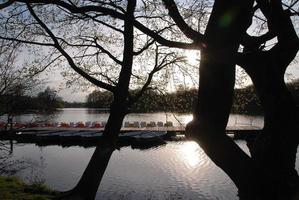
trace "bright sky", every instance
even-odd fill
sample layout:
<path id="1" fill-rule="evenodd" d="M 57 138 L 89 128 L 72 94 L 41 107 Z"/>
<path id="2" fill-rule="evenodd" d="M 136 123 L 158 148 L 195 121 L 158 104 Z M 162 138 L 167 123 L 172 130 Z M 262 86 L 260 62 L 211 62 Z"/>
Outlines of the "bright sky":
<path id="1" fill-rule="evenodd" d="M 45 86 L 49 86 L 54 89 L 59 91 L 59 95 L 66 101 L 72 102 L 75 101 L 82 102 L 86 100 L 86 96 L 88 95 L 90 91 L 89 92 L 83 91 L 79 89 L 73 88 L 66 88 L 66 81 L 65 81 L 60 73 L 59 69 L 55 69 L 57 70 L 51 70 L 51 72 L 46 75 L 43 75 L 47 82 Z M 294 62 L 291 66 L 288 67 L 285 78 L 287 82 L 299 78 L 299 64 Z M 199 61 L 200 57 L 199 51 L 194 51 L 188 50 L 185 54 L 187 59 L 190 64 L 195 65 L 199 65 Z M 168 88 L 173 91 L 175 87 L 173 85 L 174 80 L 170 80 L 169 82 L 170 86 Z M 251 83 L 250 79 L 248 78 L 249 79 L 245 81 L 245 85 L 247 85 Z M 237 84 L 236 87 L 240 87 Z M 192 82 L 190 81 L 186 80 L 188 81 L 186 82 Z M 295 26 L 296 28 L 296 23 Z"/>
<path id="2" fill-rule="evenodd" d="M 51 70 L 51 74 L 50 72 L 46 77 L 47 77 L 46 82 L 47 80 L 46 86 L 49 86 L 59 91 L 59 96 L 60 96 L 66 101 L 72 102 L 75 101 L 79 102 L 83 102 L 86 100 L 86 96 L 90 93 L 89 92 L 80 90 L 81 89 L 70 88 L 66 88 L 66 83 L 62 76 L 58 70 Z M 285 77 L 286 81 L 288 82 L 292 80 L 297 79 L 299 78 L 299 66 L 297 62 L 293 62 L 293 64 L 292 65 L 288 67 Z M 190 64 L 198 64 L 199 62 L 199 52 L 195 51 L 186 51 L 186 56 Z M 247 82 L 247 84 L 251 84 L 250 78 Z"/>

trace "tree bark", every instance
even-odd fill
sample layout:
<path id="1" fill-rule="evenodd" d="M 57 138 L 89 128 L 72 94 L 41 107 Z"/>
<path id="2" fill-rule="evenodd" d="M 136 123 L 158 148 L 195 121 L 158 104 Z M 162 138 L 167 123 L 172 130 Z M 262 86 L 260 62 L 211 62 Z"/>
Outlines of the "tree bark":
<path id="1" fill-rule="evenodd" d="M 132 70 L 134 51 L 133 49 L 134 45 L 134 12 L 136 5 L 136 0 L 127 1 L 127 11 L 125 15 L 124 22 L 124 46 L 122 66 L 121 71 L 119 76 L 119 80 L 114 93 L 114 99 L 110 110 L 110 114 L 104 133 L 104 138 L 111 142 L 116 142 L 122 123 L 124 116 L 127 114 L 128 104 L 129 87 Z"/>
<path id="2" fill-rule="evenodd" d="M 298 143 L 298 113 L 296 113 L 296 106 L 291 94 L 288 90 L 284 81 L 284 77 L 285 71 L 298 52 L 299 46 L 299 41 L 288 13 L 282 9 L 280 0 L 275 0 L 268 4 L 263 4 L 265 10 L 271 11 L 265 15 L 269 17 L 268 22 L 277 35 L 278 42 L 270 51 L 261 51 L 257 49 L 251 49 L 247 51 L 248 55 L 242 66 L 250 76 L 252 80 L 262 104 L 265 114 L 263 134 L 259 135 L 254 141 L 248 141 L 248 145 L 254 162 L 261 168 L 266 169 L 275 182 L 274 191 L 270 191 L 276 194 L 276 199 L 291 199 L 299 189 L 299 178 L 295 166 Z"/>
<path id="3" fill-rule="evenodd" d="M 202 51 L 200 67 L 200 90 L 198 107 L 194 114 L 194 120 L 187 126 L 186 130 L 190 136 L 194 138 L 201 146 L 210 158 L 231 178 L 238 188 L 240 198 L 245 199 L 272 198 L 272 194 L 265 195 L 263 191 L 267 188 L 272 188 L 271 181 L 271 177 L 268 173 L 253 162 L 251 158 L 242 151 L 230 138 L 225 135 L 225 131 L 232 103 L 234 85 L 236 56 L 240 42 L 241 36 L 245 34 L 246 30 L 251 23 L 251 10 L 253 5 L 253 1 L 233 1 L 235 0 L 226 1 L 216 0 L 209 21 L 205 34 L 207 43 Z"/>
<path id="4" fill-rule="evenodd" d="M 81 178 L 76 186 L 71 190 L 62 194 L 59 198 L 59 199 L 68 200 L 90 200 L 95 199 L 97 191 L 105 171 L 109 162 L 111 156 L 114 151 L 114 147 L 109 144 L 105 144 L 107 145 L 102 145 L 97 147 L 94 152 Z"/>
<path id="5" fill-rule="evenodd" d="M 114 91 L 114 99 L 111 105 L 109 118 L 106 125 L 104 130 L 103 137 L 104 142 L 100 144 L 97 147 L 94 152 L 89 163 L 77 185 L 70 191 L 62 195 L 60 199 L 89 200 L 95 198 L 97 190 L 99 186 L 112 154 L 117 147 L 118 137 L 122 124 L 124 118 L 127 113 L 128 109 L 128 96 L 130 80 L 133 62 L 133 37 L 134 35 L 133 30 L 134 12 L 136 4 L 136 0 L 127 1 L 127 11 L 125 15 L 124 24 L 124 51 L 123 55 L 122 68 L 119 76 L 119 80 L 117 85 Z"/>
<path id="6" fill-rule="evenodd" d="M 296 123 L 297 115 L 294 102 L 284 82 L 284 74 L 287 67 L 294 58 L 298 50 L 298 39 L 289 16 L 283 12 L 280 0 L 272 0 L 270 9 L 271 13 L 267 13 L 272 31 L 276 32 L 279 43 L 269 51 L 257 51 L 249 54 L 244 62 L 244 67 L 252 79 L 265 110 L 265 122 L 264 133 L 257 138 L 249 147 L 253 158 L 245 155 L 224 133 L 228 118 L 233 88 L 234 58 L 239 42 L 240 34 L 245 34 L 245 31 L 240 24 L 230 29 L 228 34 L 217 27 L 217 22 L 221 21 L 221 16 L 233 7 L 232 3 L 229 8 L 216 2 L 207 28 L 206 36 L 208 40 L 206 47 L 202 52 L 202 59 L 200 69 L 200 88 L 198 108 L 195 113 L 194 121 L 187 126 L 187 132 L 198 141 L 209 157 L 221 168 L 227 173 L 239 189 L 240 199 L 292 199 L 298 190 L 298 175 L 295 169 L 296 154 L 298 143 L 298 127 Z M 242 21 L 242 14 L 250 14 L 249 10 L 244 9 L 238 17 Z M 221 56 L 219 52 L 226 52 Z"/>

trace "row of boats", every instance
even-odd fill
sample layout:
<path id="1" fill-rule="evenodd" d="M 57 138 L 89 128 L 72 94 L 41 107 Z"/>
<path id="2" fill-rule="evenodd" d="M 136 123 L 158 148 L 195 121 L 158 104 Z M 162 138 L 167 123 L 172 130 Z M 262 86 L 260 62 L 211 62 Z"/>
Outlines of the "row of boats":
<path id="1" fill-rule="evenodd" d="M 39 145 L 68 145 L 85 145 L 89 146 L 100 142 L 103 137 L 103 131 L 75 130 L 29 130 L 20 132 L 16 132 L 12 135 L 10 134 L 6 136 L 12 139 L 22 143 L 24 142 L 35 143 Z M 164 139 L 169 139 L 170 134 L 165 131 L 133 131 L 129 132 L 121 132 L 119 135 L 119 142 L 125 146 L 130 145 L 138 147 L 145 147 L 161 145 L 166 143 Z M 10 139 L 8 138 L 0 138 L 1 139 Z"/>
<path id="2" fill-rule="evenodd" d="M 25 123 L 15 122 L 10 125 L 10 124 L 7 126 L 11 126 L 14 128 L 25 128 L 46 127 L 51 127 L 72 128 L 103 128 L 105 127 L 107 122 L 105 121 L 99 122 L 95 121 L 93 122 L 90 121 L 86 122 L 58 122 L 44 122 L 36 123 L 38 122 L 29 123 Z M 156 122 L 154 121 L 147 122 L 143 121 L 141 122 L 135 121 L 133 122 L 125 121 L 122 127 L 127 128 L 137 128 L 158 127 L 173 127 L 173 123 L 170 121 L 165 122 L 165 123 L 161 121 Z M 0 122 L 0 129 L 5 127 L 8 125 L 4 122 Z"/>

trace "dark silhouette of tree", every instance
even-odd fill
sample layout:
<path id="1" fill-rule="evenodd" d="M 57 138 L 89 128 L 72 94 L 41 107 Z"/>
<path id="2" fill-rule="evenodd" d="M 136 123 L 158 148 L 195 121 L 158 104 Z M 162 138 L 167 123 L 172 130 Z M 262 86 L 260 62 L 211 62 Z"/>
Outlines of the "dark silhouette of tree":
<path id="1" fill-rule="evenodd" d="M 113 94 L 113 100 L 110 106 L 110 114 L 104 130 L 103 136 L 107 144 L 97 147 L 93 158 L 98 155 L 99 149 L 103 150 L 104 154 L 100 153 L 101 158 L 105 164 L 108 162 L 113 151 L 117 146 L 117 139 L 124 117 L 129 112 L 128 108 L 136 102 L 151 86 L 154 74 L 160 72 L 163 68 L 178 62 L 185 62 L 184 57 L 177 57 L 173 52 L 161 51 L 161 45 L 154 45 L 154 39 L 143 39 L 143 43 L 138 43 L 139 37 L 134 31 L 136 0 L 123 2 L 119 1 L 98 1 L 100 2 L 90 1 L 75 2 L 67 1 L 7 1 L 0 5 L 0 10 L 5 10 L 1 18 L 2 23 L 0 39 L 24 44 L 28 48 L 33 45 L 48 48 L 49 55 L 46 59 L 52 61 L 46 63 L 40 62 L 45 68 L 56 62 L 66 61 L 66 64 L 82 77 L 97 87 L 107 90 Z M 99 183 L 106 167 L 104 164 L 99 176 L 97 176 L 87 169 L 77 187 L 69 194 L 69 198 L 72 199 L 81 191 L 84 199 L 89 198 L 88 193 L 87 180 Z M 141 77 L 133 72 L 134 57 L 141 55 L 150 47 L 154 57 L 148 68 L 148 62 L 145 67 L 148 72 L 146 77 Z M 142 83 L 138 92 L 133 95 L 129 93 L 130 82 L 132 81 L 133 76 Z M 100 70 L 94 71 L 90 68 L 95 66 Z M 112 20 L 109 17 L 121 19 L 120 21 Z M 105 46 L 101 43 L 109 44 Z M 139 44 L 136 48 L 134 44 Z M 121 55 L 116 55 L 118 51 Z M 142 23 L 138 23 L 143 27 Z"/>
<path id="2" fill-rule="evenodd" d="M 200 69 L 200 83 L 199 104 L 194 114 L 195 118 L 193 122 L 188 125 L 187 130 L 192 137 L 196 139 L 211 159 L 229 175 L 239 189 L 240 199 L 291 199 L 298 189 L 298 175 L 295 169 L 296 154 L 298 143 L 298 136 L 294 134 L 298 129 L 296 122 L 296 108 L 291 96 L 286 87 L 284 80 L 284 74 L 287 67 L 294 58 L 298 50 L 298 39 L 289 16 L 295 14 L 283 10 L 281 0 L 274 1 L 257 1 L 257 5 L 253 7 L 251 1 L 239 3 L 233 1 L 225 2 L 216 1 L 205 32 L 205 45 L 202 50 L 202 57 Z M 264 133 L 249 145 L 253 157 L 248 157 L 243 151 L 224 134 L 232 101 L 234 78 L 234 67 L 236 63 L 242 66 L 248 73 L 253 81 L 265 112 L 265 122 Z M 259 7 L 267 20 L 269 32 L 259 37 L 251 37 L 245 32 L 251 23 L 252 14 Z M 164 0 L 165 5 L 169 9 L 169 13 L 185 35 L 195 41 L 198 33 L 192 30 L 182 19 L 173 1 Z M 262 44 L 276 36 L 279 42 L 268 51 L 262 50 Z M 244 44 L 244 49 L 242 53 L 238 53 L 239 44 Z M 223 18 L 229 12 L 230 16 Z"/>
<path id="3" fill-rule="evenodd" d="M 295 191 L 298 191 L 299 179 L 298 175 L 295 169 L 296 154 L 298 145 L 298 136 L 296 132 L 298 131 L 298 115 L 295 102 L 284 81 L 284 75 L 287 68 L 295 57 L 299 49 L 299 40 L 293 26 L 290 16 L 291 13 L 287 10 L 283 10 L 281 2 L 277 0 L 269 2 L 258 1 L 259 6 L 266 17 L 270 33 L 276 35 L 278 42 L 270 50 L 266 51 L 259 49 L 259 44 L 244 46 L 246 54 L 241 60 L 241 65 L 251 77 L 259 97 L 265 113 L 263 134 L 259 136 L 256 140 L 249 143 L 249 148 L 251 152 L 252 158 L 261 168 L 266 169 L 269 176 L 275 184 L 272 189 L 276 199 L 290 199 Z"/>
<path id="4" fill-rule="evenodd" d="M 56 110 L 58 108 L 62 107 L 62 98 L 58 96 L 57 91 L 54 90 L 49 87 L 48 87 L 43 91 L 38 93 L 36 99 L 37 104 L 37 109 L 40 111 L 48 112 L 52 112 Z"/>
<path id="5" fill-rule="evenodd" d="M 0 9 L 6 10 L 1 18 L 3 25 L 3 30 L 1 33 L 0 39 L 24 44 L 28 48 L 33 45 L 41 47 L 47 47 L 49 54 L 47 60 L 52 62 L 43 63 L 41 60 L 39 63 L 47 67 L 54 63 L 63 63 L 63 61 L 78 74 L 95 86 L 111 92 L 113 96 L 113 101 L 110 106 L 110 114 L 104 132 L 104 137 L 113 143 L 117 143 L 118 134 L 121 127 L 124 116 L 129 112 L 128 108 L 136 102 L 146 90 L 150 89 L 154 74 L 158 73 L 164 68 L 178 62 L 185 62 L 184 57 L 177 57 L 175 54 L 162 49 L 160 45 L 154 44 L 153 39 L 146 39 L 141 40 L 142 36 L 138 33 L 134 33 L 135 11 L 136 3 L 130 1 L 127 4 L 119 1 L 112 1 L 108 3 L 104 1 L 96 2 L 92 1 L 76 2 L 78 3 L 59 1 L 9 1 L 0 5 Z M 133 68 L 135 57 L 140 56 L 148 56 L 143 54 L 149 49 L 152 53 L 153 57 L 152 62 L 146 64 L 147 76 L 143 76 L 136 74 Z M 132 77 L 140 83 L 139 91 L 133 95 L 129 93 L 130 83 L 133 82 Z M 113 13 L 117 13 L 115 17 Z M 140 70 L 142 75 L 144 72 Z M 79 29 L 77 33 L 76 28 Z"/>
<path id="6" fill-rule="evenodd" d="M 290 199 L 298 187 L 298 175 L 294 167 L 296 152 L 298 144 L 298 137 L 295 133 L 298 129 L 295 120 L 294 104 L 282 78 L 286 68 L 294 57 L 298 50 L 298 39 L 290 20 L 290 15 L 299 14 L 291 9 L 297 1 L 286 7 L 293 12 L 283 11 L 281 0 L 258 0 L 256 6 L 253 0 L 246 0 L 242 1 L 232 0 L 227 1 L 215 0 L 211 14 L 204 35 L 190 27 L 185 21 L 173 0 L 162 0 L 175 24 L 191 43 L 170 40 L 154 28 L 150 28 L 134 17 L 136 1 L 127 1 L 126 7 L 119 1 L 99 1 L 97 5 L 92 0 L 85 3 L 81 2 L 63 1 L 32 0 L 28 1 L 7 1 L 0 5 L 0 9 L 8 7 L 15 4 L 20 7 L 25 3 L 31 15 L 38 24 L 43 29 L 47 39 L 43 41 L 2 35 L 0 38 L 17 42 L 53 47 L 60 52 L 75 71 L 92 83 L 113 93 L 114 97 L 108 122 L 104 135 L 111 143 L 115 143 L 124 116 L 132 100 L 129 96 L 129 85 L 132 72 L 132 67 L 134 52 L 134 36 L 133 32 L 134 28 L 152 38 L 141 50 L 142 51 L 155 41 L 163 46 L 186 49 L 201 49 L 199 102 L 194 112 L 194 121 L 188 125 L 187 130 L 192 137 L 198 142 L 208 155 L 220 168 L 224 170 L 238 187 L 240 199 Z M 121 67 L 117 82 L 114 86 L 95 78 L 82 69 L 66 51 L 63 46 L 83 46 L 87 43 L 71 43 L 54 35 L 57 33 L 53 31 L 36 14 L 32 5 L 37 6 L 36 4 L 56 6 L 69 13 L 73 20 L 84 18 L 98 20 L 100 16 L 111 17 L 122 22 L 124 27 L 121 31 L 113 26 L 109 26 L 104 20 L 99 22 L 121 33 L 124 39 L 123 44 L 123 60 L 121 61 L 104 48 L 98 44 L 98 38 L 86 38 L 90 43 L 98 48 Z M 230 138 L 225 135 L 225 130 L 232 103 L 236 64 L 242 66 L 248 73 L 253 81 L 265 112 L 265 121 L 264 134 L 255 140 L 250 147 L 252 158 L 244 153 Z M 78 185 L 72 192 L 77 197 L 95 189 L 87 188 L 88 182 L 92 182 L 94 186 L 98 185 L 114 148 L 108 145 L 104 150 L 98 147 Z M 269 31 L 261 36 L 251 36 L 246 33 L 247 28 L 251 25 L 253 15 L 257 9 L 260 9 L 266 18 Z M 154 73 L 160 69 L 161 62 L 157 62 L 137 97 L 141 95 L 149 85 Z M 274 37 L 278 38 L 278 42 L 272 49 L 263 51 L 263 44 Z M 97 159 L 102 162 L 104 167 L 94 177 L 92 169 L 97 168 Z M 244 47 L 243 51 L 237 52 L 241 43 Z M 81 196 L 81 198 L 93 198 L 94 194 L 90 196 Z M 27 31 L 26 27 L 20 31 Z M 274 161 L 278 157 L 279 163 Z M 281 134 L 285 131 L 290 134 Z M 48 42 L 51 37 L 52 43 Z"/>
<path id="7" fill-rule="evenodd" d="M 0 116 L 6 115 L 7 119 L 6 128 L 11 127 L 14 115 L 22 113 L 28 110 L 27 104 L 29 99 L 24 96 L 31 94 L 31 90 L 35 88 L 43 82 L 37 78 L 40 72 L 36 71 L 29 70 L 30 66 L 26 66 L 26 64 L 18 64 L 18 56 L 21 50 L 21 45 L 8 41 L 1 41 L 0 48 Z"/>

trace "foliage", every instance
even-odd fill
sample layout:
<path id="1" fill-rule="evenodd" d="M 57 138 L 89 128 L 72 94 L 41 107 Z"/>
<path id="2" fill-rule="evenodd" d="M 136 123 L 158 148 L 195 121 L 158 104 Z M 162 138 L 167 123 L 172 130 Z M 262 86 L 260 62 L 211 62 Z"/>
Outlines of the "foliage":
<path id="1" fill-rule="evenodd" d="M 69 102 L 65 101 L 61 104 L 63 104 L 63 108 L 83 108 L 87 107 L 87 104 L 84 102 Z"/>
<path id="2" fill-rule="evenodd" d="M 87 107 L 92 108 L 109 108 L 111 103 L 112 103 L 113 99 L 113 97 L 112 93 L 105 91 L 99 91 L 95 90 L 87 96 L 87 101 L 86 103 Z"/>
<path id="3" fill-rule="evenodd" d="M 198 93 L 197 89 L 185 89 L 181 87 L 174 92 L 170 93 L 163 93 L 156 91 L 151 90 L 147 90 L 134 105 L 130 109 L 131 112 L 157 112 L 162 111 L 182 113 L 191 113 L 194 109 L 196 105 Z M 235 93 L 234 102 L 232 108 L 232 113 L 253 114 L 262 114 L 263 112 L 260 102 L 253 86 L 251 85 L 244 88 L 235 89 Z M 86 106 L 90 108 L 109 108 L 110 105 L 114 97 L 109 92 L 97 91 L 96 90 L 87 96 Z M 287 84 L 287 85 L 294 97 L 296 103 L 299 107 L 299 80 L 295 80 Z M 138 91 L 132 91 L 133 94 Z"/>
<path id="4" fill-rule="evenodd" d="M 20 93 L 15 92 L 14 95 L 2 95 L 0 99 L 0 105 L 6 105 L 0 107 L 0 112 L 2 111 L 5 115 L 5 113 L 9 113 L 9 115 L 15 115 L 37 111 L 42 112 L 52 112 L 56 110 L 58 108 L 62 108 L 64 105 L 61 97 L 58 96 L 56 91 L 48 87 L 44 90 L 44 91 L 40 92 L 35 96 L 33 96 L 27 95 L 23 93 L 18 94 Z"/>
<path id="5" fill-rule="evenodd" d="M 6 177 L 0 176 L 0 199 L 13 200 L 44 200 L 53 199 L 59 194 L 56 192 L 51 190 L 47 187 L 44 185 L 38 184 L 32 185 L 28 185 L 19 179 L 15 177 Z"/>
<path id="6" fill-rule="evenodd" d="M 41 111 L 49 112 L 57 110 L 55 109 L 63 107 L 63 105 L 62 98 L 58 96 L 56 91 L 48 87 L 42 92 L 38 93 L 38 94 L 36 98 L 37 108 L 40 112 Z"/>
<path id="7" fill-rule="evenodd" d="M 26 108 L 26 104 L 28 103 L 28 98 L 24 95 L 29 95 L 37 86 L 41 84 L 41 80 L 37 79 L 38 74 L 37 70 L 33 72 L 31 67 L 24 64 L 18 64 L 18 56 L 20 53 L 21 45 L 5 41 L 2 41 L 0 45 L 0 115 L 7 114 L 12 115 L 24 112 Z"/>

